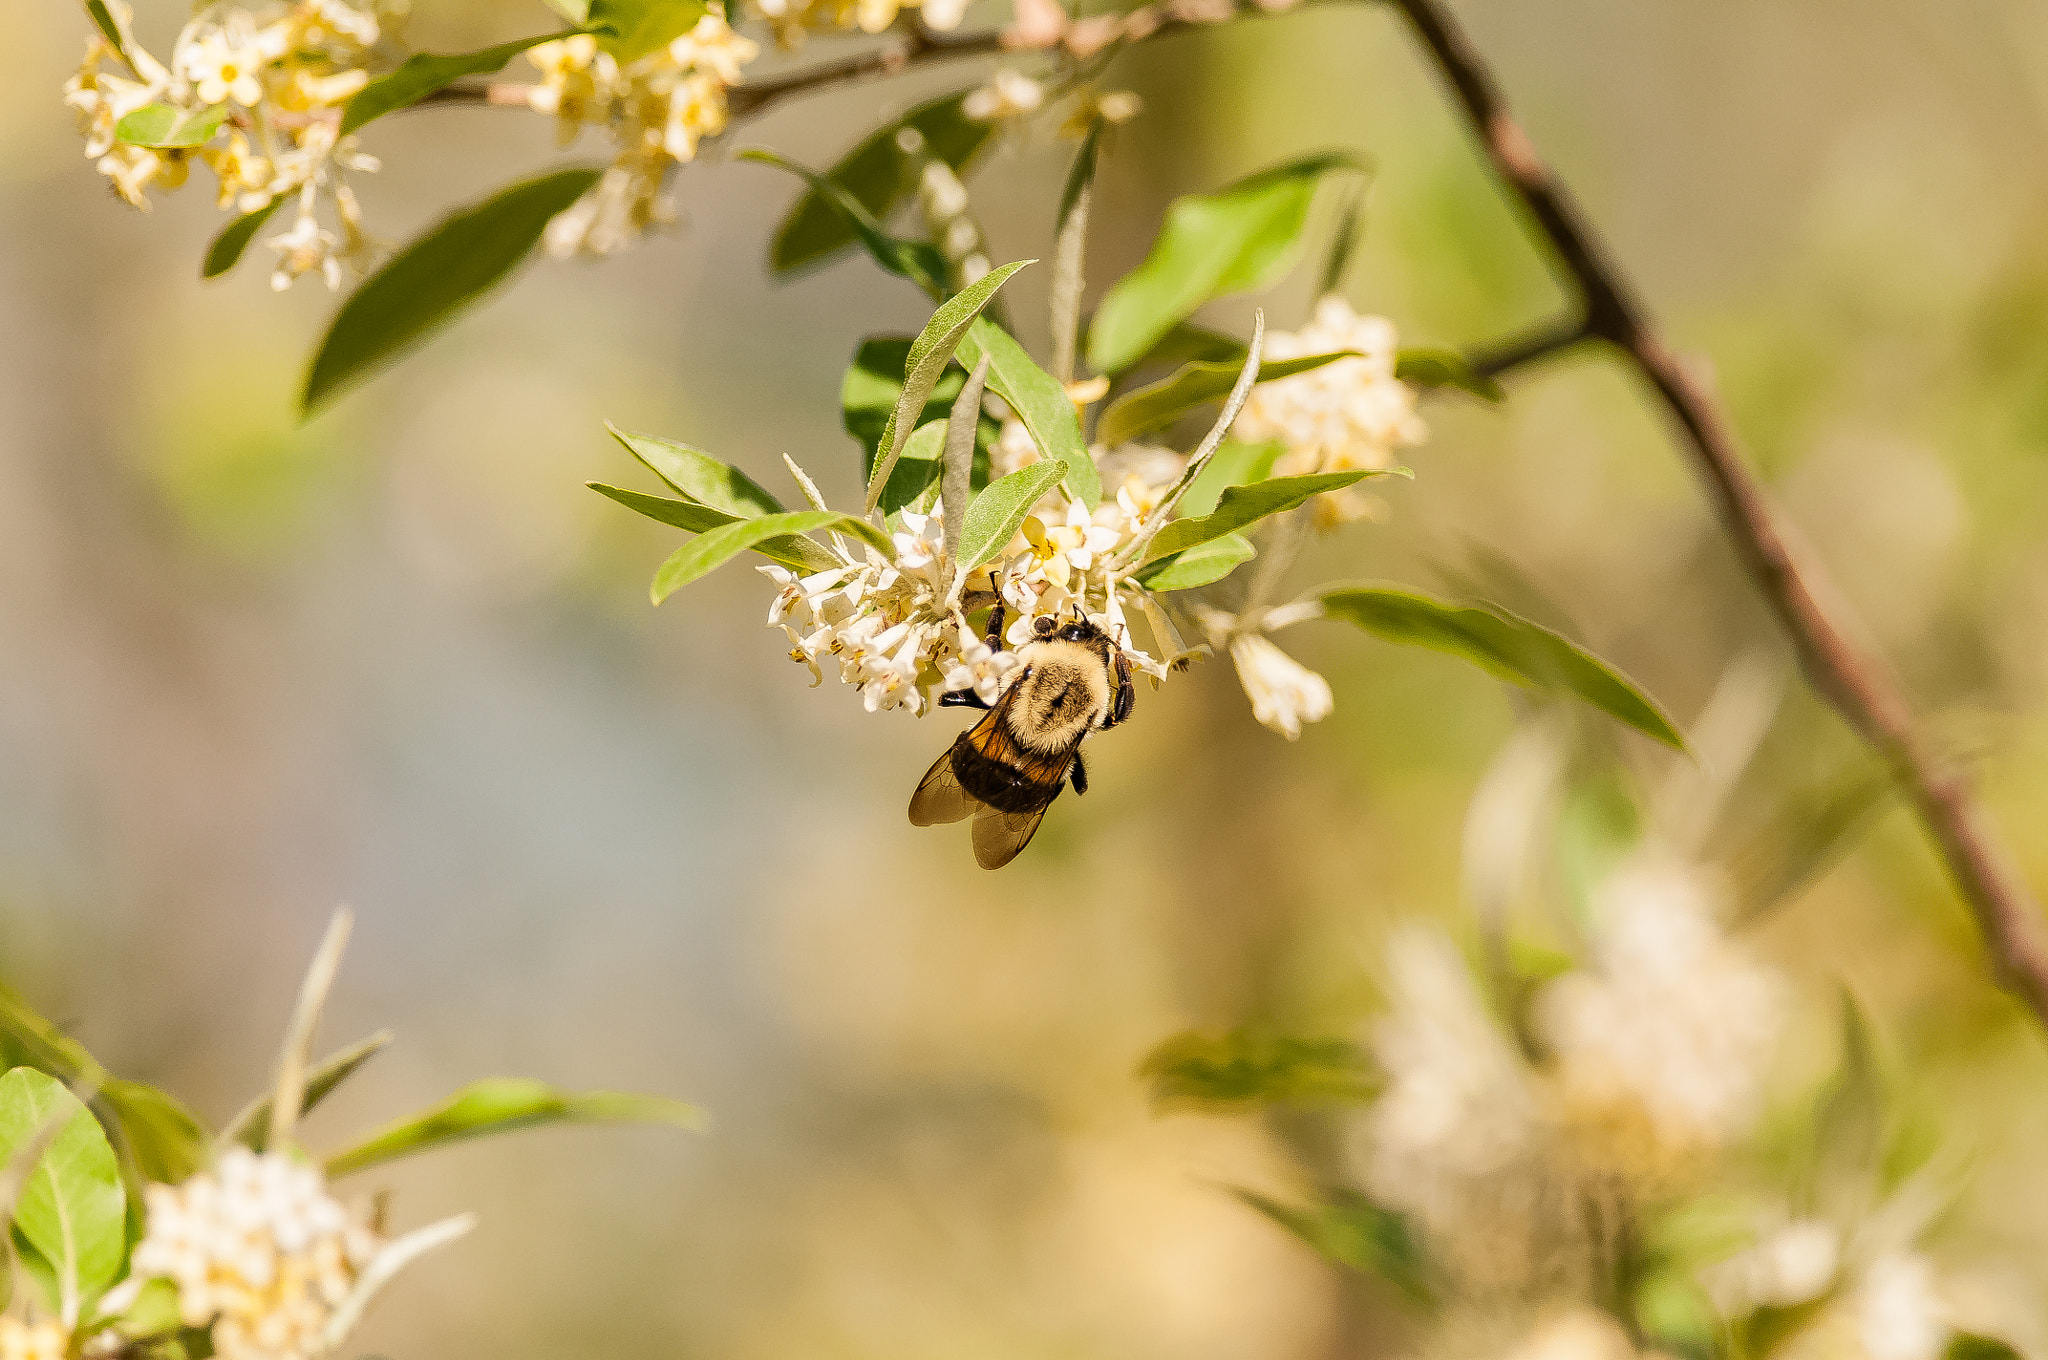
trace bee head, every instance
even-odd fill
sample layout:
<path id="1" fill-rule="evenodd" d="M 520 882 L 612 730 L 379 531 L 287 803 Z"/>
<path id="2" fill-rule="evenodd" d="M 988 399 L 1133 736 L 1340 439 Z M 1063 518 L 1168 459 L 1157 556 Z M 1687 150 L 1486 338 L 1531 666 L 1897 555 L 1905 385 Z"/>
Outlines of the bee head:
<path id="1" fill-rule="evenodd" d="M 1052 616 L 1041 616 L 1033 621 L 1033 632 L 1039 639 L 1050 639 L 1059 628 L 1058 620 Z"/>

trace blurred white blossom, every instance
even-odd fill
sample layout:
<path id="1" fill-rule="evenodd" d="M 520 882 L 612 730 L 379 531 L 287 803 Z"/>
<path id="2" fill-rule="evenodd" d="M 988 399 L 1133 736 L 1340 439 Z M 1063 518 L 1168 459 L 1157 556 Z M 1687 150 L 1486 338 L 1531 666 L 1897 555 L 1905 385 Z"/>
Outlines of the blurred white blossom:
<path id="1" fill-rule="evenodd" d="M 1932 1263 L 1922 1254 L 1896 1251 L 1879 1257 L 1866 1268 L 1855 1292 L 1853 1303 L 1859 1337 L 1869 1360 L 1936 1360 L 1943 1354 L 1951 1329 L 1945 1305 L 1938 1291 Z"/>
<path id="2" fill-rule="evenodd" d="M 1747 1130 L 1760 1110 L 1764 1078 L 1779 1035 L 1784 1010 L 1781 980 L 1719 929 L 1711 885 L 1699 869 L 1648 853 L 1621 867 L 1599 888 L 1594 908 L 1596 934 L 1591 965 L 1559 979 L 1539 998 L 1536 1019 L 1551 1052 L 1569 1116 L 1595 1154 L 1629 1171 L 1656 1176 L 1725 1146 Z"/>
<path id="3" fill-rule="evenodd" d="M 66 1360 L 68 1353 L 68 1338 L 63 1327 L 53 1320 L 30 1322 L 11 1317 L 0 1317 L 0 1360 Z"/>
<path id="4" fill-rule="evenodd" d="M 215 1171 L 196 1175 L 176 1187 L 156 1185 L 147 1188 L 147 1233 L 134 1249 L 129 1289 L 151 1279 L 166 1279 L 176 1288 L 181 1318 L 188 1327 L 213 1326 L 213 1345 L 223 1360 L 309 1360 L 327 1353 L 326 1328 L 381 1245 L 376 1233 L 329 1194 L 318 1171 L 279 1153 L 256 1154 L 236 1146 L 223 1154 Z"/>
<path id="5" fill-rule="evenodd" d="M 1739 1316 L 1760 1306 L 1785 1307 L 1805 1303 L 1820 1296 L 1834 1281 L 1840 1267 L 1842 1249 L 1841 1232 L 1834 1224 L 1816 1219 L 1797 1219 L 1780 1225 L 1747 1250 L 1702 1272 L 1702 1283 L 1723 1316 Z"/>
<path id="6" fill-rule="evenodd" d="M 1045 98 L 1043 87 L 1036 81 L 1015 70 L 1005 69 L 997 72 L 989 84 L 971 91 L 962 102 L 962 112 L 969 118 L 986 121 L 1015 118 L 1034 112 L 1041 106 Z"/>
<path id="7" fill-rule="evenodd" d="M 1555 1244 L 1547 1241 L 1572 1190 L 1554 1152 L 1554 1125 L 1541 1083 L 1489 1013 L 1462 958 L 1443 935 L 1412 928 L 1395 936 L 1388 948 L 1389 1011 L 1372 1030 L 1371 1046 L 1386 1076 L 1386 1087 L 1365 1116 L 1361 1154 L 1363 1185 L 1376 1201 L 1410 1216 L 1433 1254 L 1469 1285 L 1484 1288 L 1514 1287 L 1543 1267 Z"/>

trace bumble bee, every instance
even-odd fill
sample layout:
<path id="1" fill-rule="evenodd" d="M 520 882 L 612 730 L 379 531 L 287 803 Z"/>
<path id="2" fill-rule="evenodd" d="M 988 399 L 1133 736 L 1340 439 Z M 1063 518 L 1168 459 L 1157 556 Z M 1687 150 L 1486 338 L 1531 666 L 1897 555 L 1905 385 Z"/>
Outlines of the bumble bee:
<path id="1" fill-rule="evenodd" d="M 1066 622 L 1043 616 L 1033 623 L 1034 637 L 1016 649 L 1020 665 L 991 706 L 969 690 L 946 695 L 940 703 L 971 705 L 988 711 L 929 768 L 910 801 L 909 818 L 914 826 L 948 823 L 974 816 L 972 839 L 977 861 L 984 869 L 1000 868 L 1028 845 L 1049 806 L 1069 781 L 1078 795 L 1086 792 L 1087 777 L 1079 746 L 1090 732 L 1109 728 L 1129 718 L 1135 695 L 1130 666 L 1121 648 L 1099 627 L 1082 616 Z M 989 646 L 1000 648 L 1004 610 L 999 603 L 990 615 Z"/>

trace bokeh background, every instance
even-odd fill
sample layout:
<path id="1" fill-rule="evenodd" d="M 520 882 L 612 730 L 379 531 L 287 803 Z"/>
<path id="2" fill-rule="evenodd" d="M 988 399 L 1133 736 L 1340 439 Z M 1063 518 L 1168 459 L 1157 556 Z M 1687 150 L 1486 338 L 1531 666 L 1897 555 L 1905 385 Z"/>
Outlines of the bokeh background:
<path id="1" fill-rule="evenodd" d="M 1232 1360 L 1388 1352 L 1379 1308 L 1223 1188 L 1288 1189 L 1298 1173 L 1262 1124 L 1151 1110 L 1136 1064 L 1169 1033 L 1245 1023 L 1353 1035 L 1374 1008 L 1388 930 L 1421 917 L 1470 933 L 1460 862 L 1466 803 L 1516 721 L 1515 698 L 1459 663 L 1326 627 L 1287 636 L 1336 686 L 1338 713 L 1290 746 L 1255 725 L 1225 664 L 1140 697 L 1137 721 L 1098 746 L 1088 798 L 1062 800 L 1029 854 L 997 876 L 975 870 L 962 836 L 908 828 L 903 802 L 955 723 L 863 714 L 850 690 L 812 690 L 761 621 L 765 583 L 733 568 L 651 611 L 644 582 L 673 537 L 580 487 L 635 474 L 600 421 L 687 438 L 777 486 L 787 450 L 844 499 L 856 466 L 836 409 L 839 374 L 861 335 L 920 324 L 920 296 L 858 259 L 780 286 L 761 260 L 792 183 L 761 166 L 699 163 L 681 177 L 681 229 L 603 265 L 538 265 L 423 351 L 301 427 L 291 399 L 334 300 L 313 284 L 273 296 L 259 266 L 202 286 L 196 263 L 219 219 L 198 187 L 142 216 L 108 197 L 57 98 L 88 31 L 72 6 L 34 2 L 8 12 L 12 76 L 0 89 L 0 971 L 123 1073 L 169 1085 L 217 1121 L 265 1081 L 300 968 L 337 901 L 360 915 L 327 1038 L 395 1026 L 400 1042 L 315 1118 L 313 1141 L 340 1139 L 489 1073 L 680 1094 L 714 1112 L 709 1137 L 603 1130 L 535 1134 L 394 1167 L 399 1225 L 474 1206 L 484 1231 L 417 1269 L 360 1339 L 388 1355 L 503 1360 L 566 1354 Z M 1752 452 L 1953 749 L 1980 760 L 1991 809 L 2038 886 L 2048 878 L 2048 153 L 2048 12 L 2018 0 L 1645 0 L 1459 3 L 1525 117 L 1686 349 L 1714 371 Z M 1501 409 L 1441 400 L 1384 524 L 1349 530 L 1302 569 L 1454 588 L 1471 582 L 1570 625 L 1689 722 L 1734 657 L 1785 655 L 1635 384 L 1591 355 L 1532 370 Z M 1090 259 L 1096 289 L 1138 260 L 1168 198 L 1333 142 L 1377 159 L 1368 242 L 1348 292 L 1417 341 L 1475 344 L 1542 317 L 1562 301 L 1393 14 L 1358 4 L 1154 42 L 1114 70 L 1148 105 L 1105 165 Z M 1853 986 L 1976 1160 L 1979 1187 L 1944 1229 L 1957 1253 L 2013 1262 L 2016 1298 L 2038 1297 L 2048 1218 L 2048 1073 L 2040 1038 L 1988 984 L 1974 935 L 1913 826 L 1896 811 L 1757 928 L 1758 945 L 1808 989 L 1817 1034 L 1837 980 Z M 362 186 L 373 227 L 393 239 L 557 155 L 546 120 L 509 109 L 441 110 L 390 119 L 369 140 L 387 168 Z M 827 163 L 880 115 L 983 74 L 967 65 L 782 106 L 728 140 Z M 1045 132 L 1005 146 L 976 182 L 997 259 L 1041 254 L 1069 149 Z M 1791 789 L 1854 773 L 1854 743 L 1796 691 L 1735 803 L 1766 827 Z M 429 50 L 475 47 L 548 21 L 540 5 L 418 0 L 411 36 Z M 1276 326 L 1303 320 L 1314 267 L 1262 300 Z M 181 7 L 139 3 L 144 39 L 162 40 Z M 1218 325 L 1247 326 L 1250 299 L 1213 308 Z M 1040 315 L 1043 280 L 1025 278 L 1017 312 Z"/>

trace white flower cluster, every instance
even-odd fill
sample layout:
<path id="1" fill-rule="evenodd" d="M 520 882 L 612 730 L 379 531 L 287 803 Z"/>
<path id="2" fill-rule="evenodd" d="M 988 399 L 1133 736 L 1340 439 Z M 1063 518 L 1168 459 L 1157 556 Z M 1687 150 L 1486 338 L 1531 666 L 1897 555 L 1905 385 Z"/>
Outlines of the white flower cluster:
<path id="1" fill-rule="evenodd" d="M 0 1360 L 66 1360 L 68 1352 L 67 1338 L 64 1328 L 54 1320 L 30 1322 L 11 1317 L 0 1317 Z"/>
<path id="2" fill-rule="evenodd" d="M 1603 884 L 1595 904 L 1599 927 L 1593 967 L 1560 978 L 1539 998 L 1538 1023 L 1551 1054 L 1567 1110 L 1587 1141 L 1612 1140 L 1607 1154 L 1634 1167 L 1676 1169 L 1698 1155 L 1716 1152 L 1748 1129 L 1759 1112 L 1764 1071 L 1771 1058 L 1786 1008 L 1780 979 L 1724 935 L 1715 919 L 1713 894 L 1697 868 L 1646 856 L 1618 870 Z"/>
<path id="3" fill-rule="evenodd" d="M 1558 980 L 1536 999 L 1539 1057 L 1530 1057 L 1490 1013 L 1466 964 L 1441 935 L 1402 935 L 1390 947 L 1391 1010 L 1372 1037 L 1387 1083 L 1362 1126 L 1361 1180 L 1376 1199 L 1411 1216 L 1437 1255 L 1474 1288 L 1521 1288 L 1583 1246 L 1587 1224 L 1580 1196 L 1658 1197 L 1706 1153 L 1722 1149 L 1753 1126 L 1784 1008 L 1776 975 L 1748 958 L 1713 922 L 1711 897 L 1695 870 L 1647 860 L 1618 871 L 1599 892 L 1593 966 Z M 1731 1267 L 1726 1289 L 1773 1291 L 1757 1281 L 1786 1264 L 1775 1258 Z M 1811 1242 L 1787 1242 L 1791 1274 L 1812 1276 Z"/>
<path id="4" fill-rule="evenodd" d="M 291 229 L 265 242 L 280 254 L 271 282 L 281 290 L 303 274 L 316 273 L 336 288 L 346 267 L 361 273 L 375 251 L 345 171 L 375 171 L 379 164 L 340 132 L 343 106 L 368 82 L 367 62 L 403 10 L 403 0 L 350 4 L 340 0 L 282 0 L 252 8 L 229 4 L 204 5 L 179 33 L 168 65 L 148 54 L 128 31 L 128 7 L 115 0 L 109 6 L 124 40 L 119 51 L 99 35 L 91 38 L 82 67 L 65 85 L 65 101 L 77 114 L 87 153 L 121 198 L 147 211 L 150 188 L 168 192 L 182 186 L 195 159 L 216 173 L 219 207 L 249 214 L 296 193 L 297 214 Z M 151 105 L 165 105 L 187 116 L 225 106 L 224 137 L 190 149 L 153 149 L 119 141 L 115 130 L 123 117 Z M 323 206 L 337 229 L 321 225 Z"/>
<path id="5" fill-rule="evenodd" d="M 904 8 L 918 9 L 926 26 L 937 31 L 951 31 L 959 26 L 967 7 L 967 0 L 751 0 L 750 10 L 772 27 L 781 46 L 796 47 L 813 31 L 846 30 L 856 28 L 865 33 L 881 33 L 895 23 Z"/>
<path id="6" fill-rule="evenodd" d="M 377 1235 L 329 1194 L 318 1171 L 277 1153 L 257 1155 L 239 1147 L 224 1153 L 215 1172 L 198 1174 L 176 1187 L 155 1185 L 147 1189 L 147 1233 L 134 1249 L 131 1282 L 165 1278 L 176 1287 L 182 1320 L 190 1327 L 213 1325 L 214 1347 L 223 1360 L 313 1360 L 327 1351 L 324 1330 L 381 1244 Z"/>
<path id="7" fill-rule="evenodd" d="M 1298 332 L 1274 332 L 1267 336 L 1262 357 L 1274 361 L 1355 350 L 1358 357 L 1341 359 L 1303 373 L 1262 383 L 1255 387 L 1233 426 L 1235 437 L 1252 442 L 1279 440 L 1287 450 L 1274 469 L 1280 476 L 1393 467 L 1396 449 L 1421 444 L 1428 431 L 1416 413 L 1416 392 L 1396 376 L 1397 336 L 1393 324 L 1382 317 L 1359 316 L 1343 298 L 1331 295 L 1318 302 L 1312 321 Z M 1348 489 L 1319 500 L 1318 511 L 1326 523 L 1358 519 L 1369 513 L 1371 502 Z"/>
<path id="8" fill-rule="evenodd" d="M 922 716 L 942 693 L 971 690 L 990 702 L 1018 663 L 1012 649 L 1032 639 L 1035 619 L 1068 617 L 1079 611 L 1118 640 L 1133 667 L 1160 679 L 1167 666 L 1130 642 L 1125 606 L 1147 607 L 1119 550 L 1129 547 L 1171 477 L 1152 481 L 1135 471 L 1093 512 L 1056 491 L 1041 502 L 994 564 L 977 569 L 956 593 L 944 573 L 942 513 L 901 512 L 893 562 L 874 550 L 829 570 L 801 575 L 779 565 L 759 568 L 781 587 L 768 613 L 768 626 L 782 628 L 791 642 L 790 659 L 809 666 L 818 684 L 827 665 L 836 665 L 841 682 L 858 688 L 869 712 L 903 707 Z M 993 650 L 968 622 L 965 609 L 999 600 L 1008 614 L 1003 648 Z"/>
<path id="9" fill-rule="evenodd" d="M 526 88 L 528 106 L 557 118 L 559 141 L 567 146 L 587 123 L 607 127 L 618 152 L 597 186 L 548 224 L 546 248 L 558 259 L 578 254 L 607 255 L 633 244 L 648 229 L 673 224 L 676 210 L 664 187 L 671 168 L 694 159 L 701 139 L 723 132 L 727 122 L 727 90 L 742 81 L 742 68 L 759 55 L 759 44 L 736 33 L 716 10 L 701 17 L 690 31 L 623 67 L 587 33 L 530 48 L 528 58 L 542 74 L 542 83 Z"/>

